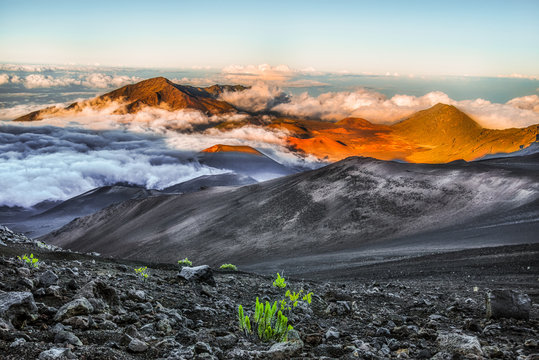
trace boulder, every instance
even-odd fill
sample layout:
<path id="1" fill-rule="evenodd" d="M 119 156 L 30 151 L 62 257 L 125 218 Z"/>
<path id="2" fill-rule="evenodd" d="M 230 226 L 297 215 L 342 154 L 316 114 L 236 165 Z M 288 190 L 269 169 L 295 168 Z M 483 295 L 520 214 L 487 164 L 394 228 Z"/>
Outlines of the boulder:
<path id="1" fill-rule="evenodd" d="M 72 301 L 62 306 L 58 311 L 55 316 L 54 321 L 61 321 L 68 318 L 79 315 L 87 315 L 93 312 L 94 309 L 90 302 L 85 298 L 80 298 Z"/>
<path id="2" fill-rule="evenodd" d="M 57 285 L 59 279 L 57 275 L 52 271 L 48 270 L 39 276 L 39 283 L 41 286 L 46 288 L 53 285 Z"/>
<path id="3" fill-rule="evenodd" d="M 148 344 L 143 341 L 136 339 L 132 339 L 129 344 L 128 347 L 129 350 L 136 353 L 140 353 L 146 351 L 148 348 Z"/>
<path id="4" fill-rule="evenodd" d="M 456 332 L 450 333 L 439 333 L 437 340 L 439 346 L 443 350 L 449 353 L 462 355 L 466 355 L 471 354 L 481 356 L 483 353 L 479 341 L 477 337 L 464 334 Z"/>
<path id="5" fill-rule="evenodd" d="M 492 290 L 486 294 L 486 314 L 487 318 L 511 318 L 529 320 L 531 307 L 531 301 L 529 295 L 513 290 Z"/>
<path id="6" fill-rule="evenodd" d="M 26 320 L 33 319 L 37 312 L 37 307 L 31 292 L 6 292 L 0 291 L 0 317 L 6 320 L 17 328 L 22 326 Z"/>
<path id="7" fill-rule="evenodd" d="M 215 286 L 215 282 L 212 269 L 207 265 L 200 265 L 202 266 L 190 267 L 183 267 L 178 275 L 178 277 L 185 279 L 185 280 L 205 283 L 210 285 Z"/>

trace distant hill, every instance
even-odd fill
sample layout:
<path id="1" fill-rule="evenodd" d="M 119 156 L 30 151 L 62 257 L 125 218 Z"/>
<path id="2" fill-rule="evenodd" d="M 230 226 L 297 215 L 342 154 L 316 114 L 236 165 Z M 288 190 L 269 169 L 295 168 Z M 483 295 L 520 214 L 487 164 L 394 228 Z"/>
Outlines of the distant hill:
<path id="1" fill-rule="evenodd" d="M 245 87 L 238 85 L 233 86 L 227 85 L 216 85 L 206 88 L 202 88 L 175 84 L 163 77 L 157 77 L 123 87 L 90 100 L 74 103 L 63 109 L 51 107 L 30 113 L 14 120 L 17 121 L 36 121 L 51 116 L 63 116 L 77 113 L 88 107 L 94 109 L 101 109 L 109 106 L 114 102 L 118 104 L 118 108 L 114 110 L 114 114 L 136 113 L 145 107 L 151 107 L 164 109 L 172 111 L 184 109 L 198 110 L 208 114 L 219 114 L 237 111 L 230 103 L 216 99 L 225 91 L 243 91 Z"/>

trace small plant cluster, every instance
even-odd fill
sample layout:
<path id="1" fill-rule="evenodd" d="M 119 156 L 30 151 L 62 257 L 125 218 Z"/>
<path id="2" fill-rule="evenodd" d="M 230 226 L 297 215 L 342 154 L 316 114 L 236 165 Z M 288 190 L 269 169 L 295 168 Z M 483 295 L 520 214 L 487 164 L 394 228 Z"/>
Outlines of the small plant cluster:
<path id="1" fill-rule="evenodd" d="M 280 277 L 282 276 L 278 273 L 277 274 L 277 278 L 274 280 L 273 285 L 275 287 L 281 288 L 285 288 L 287 285 L 287 284 L 284 277 Z"/>
<path id="2" fill-rule="evenodd" d="M 178 265 L 181 267 L 185 267 L 190 266 L 188 267 L 192 266 L 192 262 L 186 257 L 186 258 L 179 260 L 178 261 Z"/>
<path id="3" fill-rule="evenodd" d="M 280 301 L 281 310 L 287 310 L 289 311 L 298 306 L 299 301 L 304 301 L 305 302 L 310 305 L 312 301 L 313 292 L 309 292 L 302 296 L 300 300 L 300 296 L 305 293 L 303 289 L 302 289 L 298 292 L 287 290 L 285 294 L 285 298 Z"/>
<path id="4" fill-rule="evenodd" d="M 147 267 L 145 266 L 146 267 L 142 267 L 136 268 L 134 270 L 135 272 L 139 277 L 140 278 L 145 281 L 146 280 L 148 279 L 149 275 L 147 272 Z"/>
<path id="5" fill-rule="evenodd" d="M 273 340 L 282 342 L 287 340 L 288 332 L 294 328 L 288 324 L 288 318 L 282 314 L 282 311 L 277 311 L 277 301 L 274 302 L 272 306 L 267 300 L 264 306 L 257 297 L 256 299 L 255 310 L 252 327 L 249 316 L 244 315 L 243 307 L 240 305 L 238 309 L 239 322 L 240 330 L 250 337 L 254 330 L 260 340 L 265 341 L 269 341 Z"/>
<path id="6" fill-rule="evenodd" d="M 220 269 L 227 270 L 237 271 L 237 266 L 233 264 L 222 264 L 220 267 Z"/>
<path id="7" fill-rule="evenodd" d="M 261 341 L 286 341 L 288 337 L 288 332 L 293 329 L 292 325 L 288 324 L 288 317 L 283 314 L 285 312 L 291 312 L 293 308 L 297 307 L 300 301 L 303 301 L 310 305 L 312 300 L 313 292 L 305 293 L 302 289 L 298 292 L 287 290 L 285 294 L 285 298 L 272 304 L 268 301 L 264 304 L 260 303 L 258 296 L 256 299 L 254 315 L 252 325 L 249 316 L 245 315 L 241 304 L 238 308 L 238 312 L 239 328 L 246 336 L 250 337 L 252 333 L 255 333 Z M 277 277 L 273 284 L 274 287 L 285 288 L 287 285 L 285 278 L 277 272 Z"/>
<path id="8" fill-rule="evenodd" d="M 32 254 L 31 253 L 29 257 L 25 254 L 21 257 L 22 256 L 18 256 L 18 259 L 25 262 L 27 265 L 32 267 L 37 268 L 39 265 L 39 259 Z"/>

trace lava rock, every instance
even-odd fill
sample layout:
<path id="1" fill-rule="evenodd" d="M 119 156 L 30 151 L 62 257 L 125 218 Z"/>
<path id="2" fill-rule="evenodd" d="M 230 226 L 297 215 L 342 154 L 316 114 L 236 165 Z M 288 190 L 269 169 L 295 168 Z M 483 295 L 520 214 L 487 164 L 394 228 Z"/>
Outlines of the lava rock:
<path id="1" fill-rule="evenodd" d="M 185 280 L 205 283 L 209 285 L 215 286 L 215 282 L 212 269 L 207 265 L 203 265 L 195 267 L 183 267 L 178 275 L 178 277 L 185 279 Z"/>
<path id="2" fill-rule="evenodd" d="M 129 344 L 128 347 L 129 350 L 133 352 L 138 353 L 144 352 L 148 349 L 148 345 L 146 342 L 136 339 L 132 339 Z"/>
<path id="3" fill-rule="evenodd" d="M 76 359 L 77 357 L 72 353 L 70 349 L 64 348 L 51 348 L 51 349 L 44 351 L 40 353 L 38 359 L 41 360 L 46 360 L 67 359 Z"/>
<path id="4" fill-rule="evenodd" d="M 90 302 L 85 298 L 79 298 L 81 299 L 76 299 L 62 306 L 58 311 L 55 316 L 54 321 L 61 321 L 68 318 L 79 315 L 87 315 L 93 312 L 94 309 Z"/>
<path id="5" fill-rule="evenodd" d="M 74 334 L 70 332 L 62 330 L 61 330 L 56 333 L 55 338 L 55 343 L 72 344 L 70 345 L 81 346 L 83 345 L 80 339 Z"/>
<path id="6" fill-rule="evenodd" d="M 477 337 L 463 334 L 455 332 L 451 333 L 440 333 L 438 336 L 437 341 L 440 347 L 445 351 L 455 354 L 465 355 L 472 354 L 481 356 L 483 353 L 479 341 Z"/>
<path id="7" fill-rule="evenodd" d="M 59 279 L 57 275 L 52 271 L 48 270 L 39 276 L 39 284 L 44 287 L 46 288 L 53 285 L 57 285 Z"/>
<path id="8" fill-rule="evenodd" d="M 531 307 L 531 300 L 527 294 L 513 290 L 494 290 L 486 293 L 486 314 L 487 318 L 511 318 L 529 320 Z"/>
<path id="9" fill-rule="evenodd" d="M 6 320 L 12 325 L 18 328 L 22 326 L 26 320 L 33 319 L 38 310 L 35 302 L 32 293 L 28 292 L 6 292 L 0 291 L 0 318 L 4 318 Z"/>

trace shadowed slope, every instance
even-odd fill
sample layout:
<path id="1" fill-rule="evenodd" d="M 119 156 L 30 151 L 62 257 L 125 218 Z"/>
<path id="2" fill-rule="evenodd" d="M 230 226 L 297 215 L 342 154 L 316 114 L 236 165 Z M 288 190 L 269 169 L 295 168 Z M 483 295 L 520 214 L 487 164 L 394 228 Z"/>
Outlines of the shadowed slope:
<path id="1" fill-rule="evenodd" d="M 439 165 L 407 164 L 380 161 L 367 158 L 350 158 L 323 168 L 233 190 L 216 189 L 185 195 L 152 197 L 142 200 L 131 200 L 103 210 L 93 215 L 76 220 L 58 231 L 48 235 L 43 240 L 76 250 L 95 251 L 108 255 L 155 261 L 175 261 L 180 256 L 188 256 L 200 262 L 218 263 L 227 262 L 250 264 L 269 259 L 303 256 L 384 244 L 389 240 L 468 222 L 475 218 L 493 213 L 508 212 L 537 200 L 539 192 L 537 171 L 498 167 L 487 162 Z M 477 238 L 477 246 L 487 245 L 489 238 Z"/>

